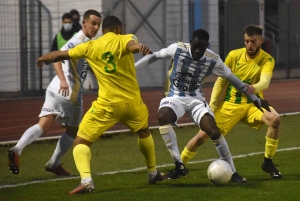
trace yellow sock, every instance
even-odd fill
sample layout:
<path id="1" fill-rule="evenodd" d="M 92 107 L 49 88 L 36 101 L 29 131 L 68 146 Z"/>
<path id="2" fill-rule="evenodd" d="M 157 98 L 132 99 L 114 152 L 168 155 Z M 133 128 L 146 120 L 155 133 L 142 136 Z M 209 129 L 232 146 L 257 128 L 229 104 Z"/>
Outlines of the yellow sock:
<path id="1" fill-rule="evenodd" d="M 141 138 L 143 139 L 138 138 L 138 145 L 140 150 L 144 156 L 147 167 L 149 172 L 153 172 L 156 171 L 156 167 L 154 143 L 151 133 L 150 136 L 146 138 Z"/>
<path id="2" fill-rule="evenodd" d="M 90 178 L 91 178 L 91 170 L 90 166 L 91 154 L 90 147 L 86 145 L 82 144 L 79 144 L 75 146 L 73 150 L 73 155 L 78 172 L 79 171 L 81 178 L 81 179 Z"/>
<path id="3" fill-rule="evenodd" d="M 194 157 L 197 152 L 192 152 L 190 151 L 185 147 L 181 154 L 181 156 L 180 156 L 182 160 L 185 165 Z"/>
<path id="4" fill-rule="evenodd" d="M 265 157 L 268 158 L 272 159 L 275 154 L 276 151 L 278 146 L 278 141 L 279 141 L 278 139 L 276 140 L 266 137 L 265 153 Z"/>

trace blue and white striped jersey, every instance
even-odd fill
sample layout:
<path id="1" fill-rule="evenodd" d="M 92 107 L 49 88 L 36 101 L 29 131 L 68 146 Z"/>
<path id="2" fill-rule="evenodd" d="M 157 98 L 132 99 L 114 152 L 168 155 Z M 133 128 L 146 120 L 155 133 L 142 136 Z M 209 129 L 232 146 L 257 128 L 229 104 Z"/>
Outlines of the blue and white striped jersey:
<path id="1" fill-rule="evenodd" d="M 202 100 L 206 100 L 202 91 L 202 86 L 205 78 L 211 74 L 212 74 L 226 78 L 231 74 L 231 70 L 226 66 L 217 54 L 207 48 L 202 58 L 197 61 L 193 61 L 193 60 L 190 48 L 190 44 L 186 43 L 179 42 L 170 45 L 166 48 L 162 49 L 158 52 L 162 58 L 169 58 L 173 59 L 172 65 L 169 71 L 169 75 L 168 80 L 169 85 L 167 88 L 167 97 L 191 97 L 196 98 Z"/>

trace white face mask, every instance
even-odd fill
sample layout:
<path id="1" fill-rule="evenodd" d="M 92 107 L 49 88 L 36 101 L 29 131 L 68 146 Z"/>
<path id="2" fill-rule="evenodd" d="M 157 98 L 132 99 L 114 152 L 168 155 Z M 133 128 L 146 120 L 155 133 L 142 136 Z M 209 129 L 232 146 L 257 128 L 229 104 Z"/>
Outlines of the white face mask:
<path id="1" fill-rule="evenodd" d="M 72 23 L 64 23 L 63 25 L 64 29 L 66 32 L 70 31 L 72 27 Z"/>

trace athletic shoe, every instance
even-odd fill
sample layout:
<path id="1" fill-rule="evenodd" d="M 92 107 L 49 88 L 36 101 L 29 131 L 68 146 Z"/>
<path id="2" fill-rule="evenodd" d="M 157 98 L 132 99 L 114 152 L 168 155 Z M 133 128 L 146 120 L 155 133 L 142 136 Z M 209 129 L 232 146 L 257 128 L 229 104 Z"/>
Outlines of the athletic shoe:
<path id="1" fill-rule="evenodd" d="M 92 180 L 86 183 L 80 183 L 76 188 L 69 192 L 70 195 L 77 194 L 93 193 L 95 189 L 93 181 Z"/>
<path id="2" fill-rule="evenodd" d="M 281 173 L 279 172 L 273 163 L 272 160 L 268 160 L 270 161 L 264 161 L 263 160 L 262 165 L 261 167 L 264 172 L 269 173 L 272 178 L 277 179 L 281 179 L 282 177 Z"/>
<path id="3" fill-rule="evenodd" d="M 245 183 L 248 181 L 246 179 L 241 176 L 236 172 L 234 173 L 233 174 L 231 178 L 232 183 L 233 182 L 240 183 Z"/>
<path id="4" fill-rule="evenodd" d="M 69 176 L 70 174 L 70 172 L 63 168 L 61 164 L 60 164 L 56 167 L 55 168 L 50 166 L 46 164 L 45 169 L 45 171 L 53 173 L 57 175 L 58 176 Z"/>
<path id="5" fill-rule="evenodd" d="M 148 184 L 156 184 L 157 181 L 162 181 L 164 178 L 164 174 L 157 171 L 157 173 L 153 178 L 153 176 L 149 174 Z"/>
<path id="6" fill-rule="evenodd" d="M 10 169 L 10 171 L 14 174 L 19 174 L 19 155 L 12 150 L 14 149 L 9 149 L 7 155 L 8 153 L 8 165 Z"/>
<path id="7" fill-rule="evenodd" d="M 179 162 L 175 162 L 176 167 L 167 174 L 165 175 L 164 179 L 177 179 L 181 177 L 181 176 L 185 176 L 184 177 L 188 174 L 189 174 L 189 170 L 186 168 L 184 164 Z"/>

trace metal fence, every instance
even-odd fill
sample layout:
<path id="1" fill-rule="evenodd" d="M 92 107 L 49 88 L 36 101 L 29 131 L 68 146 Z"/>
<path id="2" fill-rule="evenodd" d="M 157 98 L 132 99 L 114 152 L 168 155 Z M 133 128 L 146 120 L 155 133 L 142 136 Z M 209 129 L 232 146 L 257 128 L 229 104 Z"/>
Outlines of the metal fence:
<path id="1" fill-rule="evenodd" d="M 273 79 L 287 79 L 300 77 L 300 25 L 298 21 L 300 17 L 300 0 L 249 0 L 245 1 L 235 0 L 118 0 L 105 1 L 92 2 L 100 6 L 104 17 L 110 14 L 118 16 L 123 22 L 126 33 L 133 33 L 137 35 L 140 41 L 150 46 L 152 50 L 156 51 L 175 42 L 181 41 L 188 42 L 194 29 L 203 28 L 209 31 L 211 36 L 210 48 L 217 53 L 224 59 L 230 50 L 244 46 L 242 29 L 249 24 L 261 24 L 264 28 L 265 42 L 262 47 L 275 58 L 276 62 Z M 46 68 L 42 70 L 36 69 L 36 60 L 40 55 L 49 51 L 53 37 L 53 29 L 52 22 L 58 18 L 52 18 L 52 13 L 57 14 L 57 9 L 49 9 L 49 5 L 58 4 L 52 7 L 60 8 L 67 2 L 47 0 L 40 1 L 36 0 L 1 0 L 0 5 L 0 19 L 4 22 L 0 31 L 0 97 L 10 97 L 36 95 L 41 95 L 54 75 L 53 68 Z M 163 87 L 169 61 L 159 61 L 153 65 L 137 71 L 137 76 L 141 87 Z M 76 5 L 81 8 L 87 7 L 87 3 L 79 0 L 69 0 L 67 5 Z M 142 58 L 136 54 L 135 60 Z M 65 6 L 68 12 L 69 7 Z M 213 80 L 206 80 L 212 83 Z"/>

